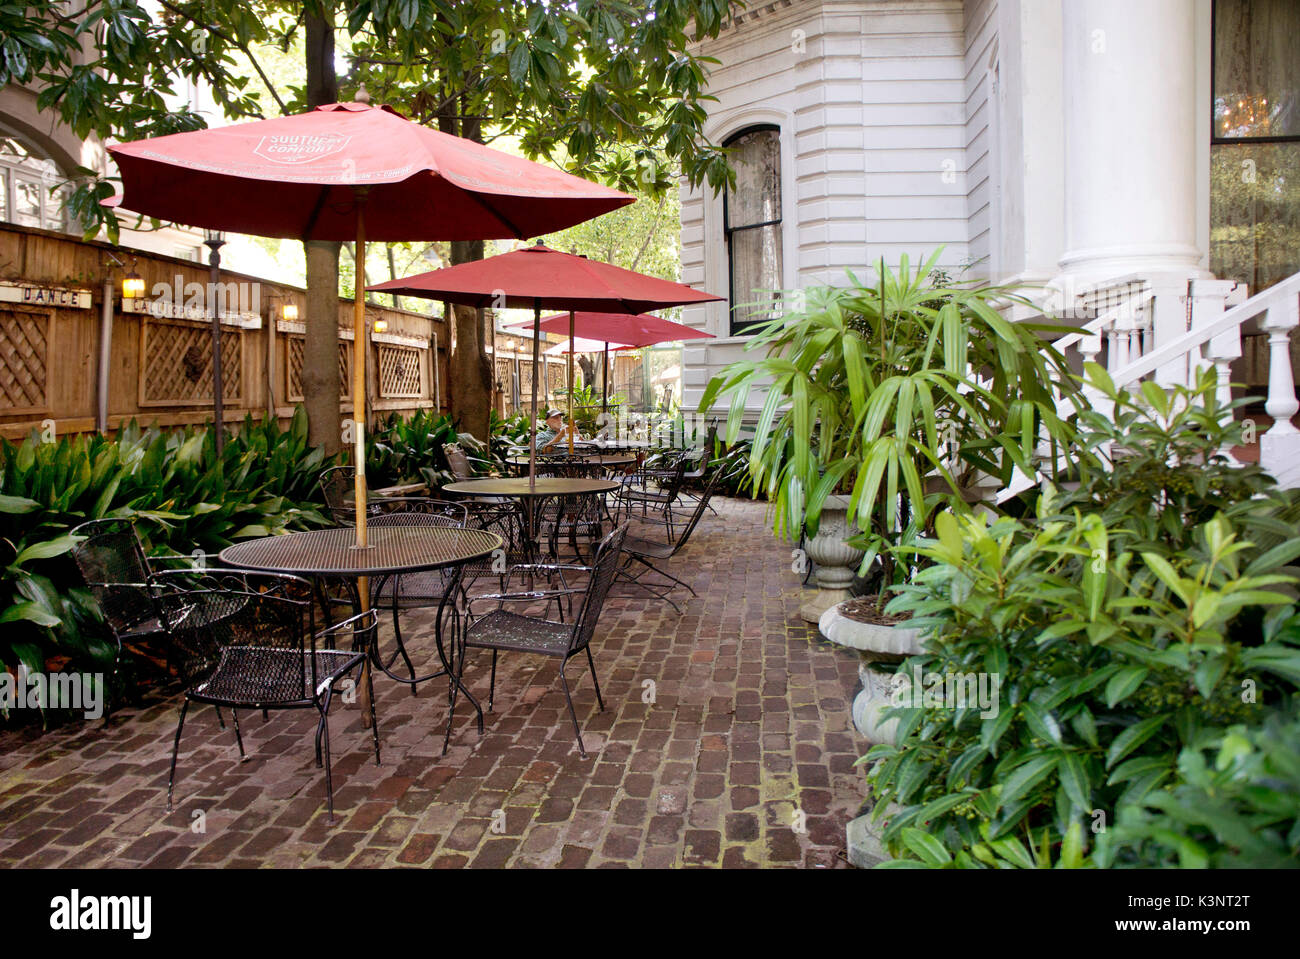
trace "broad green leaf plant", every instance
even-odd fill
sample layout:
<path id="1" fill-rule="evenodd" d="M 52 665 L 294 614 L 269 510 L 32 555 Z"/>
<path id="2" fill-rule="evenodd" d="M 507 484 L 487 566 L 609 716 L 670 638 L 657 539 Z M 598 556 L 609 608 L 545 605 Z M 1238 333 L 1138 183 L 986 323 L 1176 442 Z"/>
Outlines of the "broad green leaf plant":
<path id="1" fill-rule="evenodd" d="M 756 494 L 765 493 L 773 507 L 775 533 L 791 538 L 817 531 L 823 506 L 832 492 L 850 495 L 849 515 L 862 533 L 850 542 L 867 551 L 859 572 L 866 576 L 878 559 L 881 592 L 905 578 L 888 547 L 931 531 L 935 508 L 973 498 L 976 485 L 1006 483 L 1017 465 L 1028 471 L 1041 438 L 1063 445 L 1072 439 L 1072 427 L 1057 416 L 1054 394 L 1076 390 L 1063 358 L 1038 335 L 1056 325 L 1011 322 L 998 309 L 1029 302 L 1010 288 L 953 283 L 937 267 L 942 248 L 913 269 L 905 255 L 897 271 L 880 262 L 870 283 L 850 273 L 848 287 L 815 287 L 784 298 L 785 310 L 760 327 L 745 349 L 756 356 L 726 366 L 708 385 L 699 407 L 703 414 L 728 396 L 727 443 L 739 440 L 751 393 L 764 396 L 747 462 Z"/>
<path id="2" fill-rule="evenodd" d="M 928 563 L 887 607 L 927 631 L 926 652 L 901 666 L 903 676 L 996 676 L 994 702 L 927 702 L 901 696 L 885 713 L 899 722 L 896 745 L 877 745 L 867 755 L 872 793 L 890 853 L 913 864 L 962 867 L 1096 865 L 1098 838 L 1119 822 L 1130 828 L 1102 857 L 1102 864 L 1232 863 L 1236 830 L 1251 821 L 1280 829 L 1256 860 L 1262 862 L 1296 841 L 1294 804 L 1276 809 L 1230 775 L 1219 784 L 1237 791 L 1242 816 L 1191 816 L 1196 790 L 1217 788 L 1196 755 L 1209 743 L 1249 739 L 1300 687 L 1297 504 L 1256 466 L 1232 466 L 1220 451 L 1241 442 L 1241 428 L 1216 401 L 1214 377 L 1159 397 L 1149 388 L 1134 396 L 1091 371 L 1092 384 L 1114 404 L 1113 416 L 1083 415 L 1078 488 L 1058 490 L 1049 483 L 1022 519 L 938 513 L 934 535 L 914 547 Z"/>

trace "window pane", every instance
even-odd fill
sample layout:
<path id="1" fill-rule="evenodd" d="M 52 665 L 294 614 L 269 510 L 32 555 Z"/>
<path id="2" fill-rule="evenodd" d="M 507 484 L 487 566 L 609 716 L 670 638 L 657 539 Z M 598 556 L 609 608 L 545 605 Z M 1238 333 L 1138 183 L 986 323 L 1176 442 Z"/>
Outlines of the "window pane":
<path id="1" fill-rule="evenodd" d="M 736 185 L 727 192 L 727 225 L 732 228 L 780 219 L 780 169 L 779 132 L 775 130 L 759 130 L 745 134 L 728 144 L 728 148 L 732 150 L 731 163 L 736 173 Z"/>
<path id="2" fill-rule="evenodd" d="M 0 221 L 8 221 L 8 189 L 9 185 L 7 172 L 0 168 Z"/>
<path id="3" fill-rule="evenodd" d="M 1300 4 L 1292 0 L 1217 0 L 1215 5 L 1214 68 L 1214 136 L 1228 138 L 1300 135 Z"/>
<path id="4" fill-rule="evenodd" d="M 20 177 L 15 181 L 15 222 L 28 226 L 41 227 L 41 209 L 40 202 L 41 188 L 39 183 L 27 180 Z"/>
<path id="5" fill-rule="evenodd" d="M 1210 268 L 1217 277 L 1245 281 L 1252 295 L 1300 270 L 1300 143 L 1254 144 L 1218 144 L 1212 147 Z"/>
<path id="6" fill-rule="evenodd" d="M 773 312 L 772 304 L 776 297 L 775 291 L 782 287 L 781 233 L 779 225 L 770 225 L 731 233 L 730 250 L 732 262 L 732 333 L 738 333 L 744 326 L 770 318 Z"/>

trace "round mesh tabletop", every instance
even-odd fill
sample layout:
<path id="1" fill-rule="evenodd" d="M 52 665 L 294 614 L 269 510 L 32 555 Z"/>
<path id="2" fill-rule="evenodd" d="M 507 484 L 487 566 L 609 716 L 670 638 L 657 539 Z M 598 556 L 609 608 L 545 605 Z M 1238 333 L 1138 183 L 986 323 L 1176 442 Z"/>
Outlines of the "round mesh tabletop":
<path id="1" fill-rule="evenodd" d="M 540 477 L 535 480 L 535 485 L 531 487 L 527 477 L 513 478 L 488 478 L 456 482 L 442 487 L 443 492 L 461 495 L 523 497 L 545 497 L 605 493 L 619 488 L 619 484 L 611 481 L 576 478 L 560 478 Z"/>
<path id="2" fill-rule="evenodd" d="M 501 537 L 485 530 L 450 527 L 412 526 L 408 527 L 374 527 L 368 529 L 368 548 L 360 549 L 355 546 L 356 530 L 350 527 L 323 529 L 263 538 L 233 545 L 221 551 L 220 560 L 228 565 L 261 571 L 346 577 L 373 576 L 442 567 L 470 561 L 487 555 L 504 545 Z"/>

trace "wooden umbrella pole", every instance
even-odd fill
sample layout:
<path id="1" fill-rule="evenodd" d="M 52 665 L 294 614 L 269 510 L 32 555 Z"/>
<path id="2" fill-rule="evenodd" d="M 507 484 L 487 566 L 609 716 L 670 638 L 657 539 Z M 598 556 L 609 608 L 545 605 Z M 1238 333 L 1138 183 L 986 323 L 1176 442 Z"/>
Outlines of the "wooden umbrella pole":
<path id="1" fill-rule="evenodd" d="M 355 254 L 354 329 L 352 382 L 353 402 L 354 465 L 354 498 L 356 545 L 360 548 L 368 547 L 368 538 L 366 509 L 365 438 L 365 389 L 366 379 L 365 356 L 365 284 L 366 280 L 365 259 L 366 244 L 364 219 L 365 189 L 360 187 L 356 192 L 357 216 Z M 363 592 L 363 611 L 366 600 Z"/>
<path id="2" fill-rule="evenodd" d="M 539 342 L 541 334 L 540 325 L 541 320 L 540 313 L 541 306 L 539 298 L 535 298 L 534 303 L 535 321 L 533 331 L 531 393 L 531 418 L 530 441 L 529 470 L 529 485 L 530 491 L 535 488 L 536 448 L 536 442 L 538 407 L 537 403 L 539 351 Z"/>
<path id="3" fill-rule="evenodd" d="M 366 246 L 364 216 L 366 189 L 356 189 L 357 218 L 355 254 L 354 327 L 352 384 L 353 398 L 354 463 L 354 506 L 356 537 L 356 548 L 361 549 L 368 548 L 367 511 L 367 493 L 365 453 L 366 345 L 365 324 Z M 358 700 L 364 729 L 370 727 L 370 688 L 369 677 L 370 663 L 367 655 L 359 680 Z M 365 613 L 370 607 L 368 576 L 357 579 L 357 593 L 360 612 Z"/>
<path id="4" fill-rule="evenodd" d="M 607 414 L 608 404 L 608 386 L 609 364 L 609 345 L 607 340 L 604 344 L 602 371 L 602 412 Z"/>
<path id="5" fill-rule="evenodd" d="M 573 417 L 574 366 L 574 337 L 575 315 L 572 309 L 569 313 L 569 330 L 568 375 L 568 422 L 567 426 L 568 438 L 568 449 L 571 456 L 574 452 Z"/>

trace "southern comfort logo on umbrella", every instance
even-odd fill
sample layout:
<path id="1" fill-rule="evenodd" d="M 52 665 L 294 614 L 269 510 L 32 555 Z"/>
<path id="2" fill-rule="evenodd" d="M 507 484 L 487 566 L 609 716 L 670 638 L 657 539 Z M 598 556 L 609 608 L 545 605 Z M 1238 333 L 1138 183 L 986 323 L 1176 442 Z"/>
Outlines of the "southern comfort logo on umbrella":
<path id="1" fill-rule="evenodd" d="M 275 135 L 262 137 L 253 151 L 255 155 L 272 162 L 287 164 L 299 164 L 315 161 L 339 152 L 351 141 L 351 135 Z"/>

